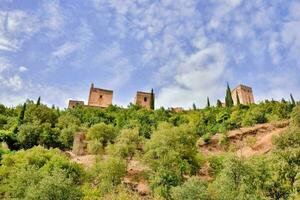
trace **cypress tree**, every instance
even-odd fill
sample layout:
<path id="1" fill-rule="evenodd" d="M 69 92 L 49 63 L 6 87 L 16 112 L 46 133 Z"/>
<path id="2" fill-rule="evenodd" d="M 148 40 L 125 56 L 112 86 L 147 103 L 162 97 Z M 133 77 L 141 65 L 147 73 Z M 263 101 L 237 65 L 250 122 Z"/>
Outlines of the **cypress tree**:
<path id="1" fill-rule="evenodd" d="M 226 107 L 232 107 L 234 103 L 233 102 L 232 95 L 231 94 L 231 90 L 228 83 L 227 84 L 227 88 L 226 92 L 225 101 Z"/>
<path id="2" fill-rule="evenodd" d="M 24 103 L 21 111 L 19 117 L 18 121 L 19 125 L 23 124 L 24 119 L 25 115 L 26 107 L 27 106 L 26 103 Z"/>
<path id="3" fill-rule="evenodd" d="M 282 97 L 281 103 L 287 103 L 285 99 L 283 98 Z"/>
<path id="4" fill-rule="evenodd" d="M 23 124 L 24 119 L 25 115 L 26 107 L 26 103 L 24 103 L 21 111 L 18 118 L 18 123 L 16 127 L 14 128 L 13 132 L 16 133 L 18 132 L 18 127 Z"/>
<path id="5" fill-rule="evenodd" d="M 218 98 L 217 103 L 217 107 L 220 107 L 218 108 L 222 107 L 222 103 Z"/>
<path id="6" fill-rule="evenodd" d="M 197 109 L 195 103 L 193 103 L 192 107 L 193 105 L 193 110 L 196 110 Z"/>
<path id="7" fill-rule="evenodd" d="M 207 99 L 207 106 L 205 107 L 209 108 L 210 106 L 210 101 L 208 96 Z"/>
<path id="8" fill-rule="evenodd" d="M 296 104 L 296 103 L 292 95 L 293 94 L 290 94 L 291 102 L 294 107 Z"/>
<path id="9" fill-rule="evenodd" d="M 237 90 L 236 92 L 237 104 L 238 105 L 240 105 L 240 101 L 239 96 Z"/>
<path id="10" fill-rule="evenodd" d="M 155 100 L 153 88 L 151 90 L 151 100 L 150 109 L 153 110 L 155 109 Z"/>
<path id="11" fill-rule="evenodd" d="M 36 106 L 39 106 L 40 105 L 41 97 L 39 96 L 37 101 Z"/>

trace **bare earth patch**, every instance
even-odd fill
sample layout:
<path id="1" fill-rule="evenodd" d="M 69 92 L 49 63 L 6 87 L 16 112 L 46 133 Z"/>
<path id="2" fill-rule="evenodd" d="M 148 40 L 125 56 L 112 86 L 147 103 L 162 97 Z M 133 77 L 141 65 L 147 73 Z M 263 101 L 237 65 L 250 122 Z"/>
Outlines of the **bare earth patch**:
<path id="1" fill-rule="evenodd" d="M 86 168 L 90 168 L 94 164 L 96 160 L 96 156 L 94 155 L 77 155 L 75 154 L 71 151 L 67 151 L 66 153 L 68 154 L 71 160 L 77 163 L 82 165 Z"/>
<path id="2" fill-rule="evenodd" d="M 252 127 L 247 127 L 233 130 L 226 133 L 228 141 L 226 145 L 219 144 L 224 134 L 215 134 L 211 139 L 209 143 L 205 143 L 200 139 L 198 142 L 199 151 L 201 151 L 205 155 L 217 155 L 227 151 L 235 152 L 239 157 L 243 157 L 247 158 L 254 155 L 258 155 L 265 154 L 272 150 L 273 145 L 272 142 L 272 138 L 281 134 L 285 130 L 289 124 L 289 120 L 285 120 L 280 122 L 272 123 L 259 124 Z"/>

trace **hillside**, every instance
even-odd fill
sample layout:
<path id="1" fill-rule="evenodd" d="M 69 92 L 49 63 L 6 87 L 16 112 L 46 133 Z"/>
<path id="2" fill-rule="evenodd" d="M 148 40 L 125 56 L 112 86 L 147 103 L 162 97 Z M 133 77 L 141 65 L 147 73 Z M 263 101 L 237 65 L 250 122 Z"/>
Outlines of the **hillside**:
<path id="1" fill-rule="evenodd" d="M 112 106 L 106 109 L 79 107 L 62 111 L 29 101 L 13 109 L 0 106 L 0 138 L 3 144 L 1 148 L 0 185 L 0 198 L 5 199 L 94 199 L 168 199 L 172 200 L 195 199 L 221 200 L 226 199 L 295 199 L 299 198 L 300 119 L 300 106 L 287 102 L 266 101 L 259 104 L 243 105 L 227 107 L 210 107 L 177 112 L 165 109 L 149 110 L 132 105 L 127 108 Z"/>
<path id="2" fill-rule="evenodd" d="M 198 144 L 200 152 L 207 156 L 220 154 L 228 151 L 235 152 L 236 156 L 247 158 L 256 155 L 260 155 L 265 154 L 271 151 L 274 147 L 272 142 L 272 138 L 281 134 L 286 130 L 289 124 L 288 120 L 271 123 L 257 124 L 251 127 L 245 127 L 233 130 L 228 131 L 226 134 L 226 140 L 225 144 L 222 144 L 222 140 L 224 140 L 224 134 L 216 134 L 211 138 L 209 142 L 205 143 L 203 139 L 199 139 L 197 144 Z"/>

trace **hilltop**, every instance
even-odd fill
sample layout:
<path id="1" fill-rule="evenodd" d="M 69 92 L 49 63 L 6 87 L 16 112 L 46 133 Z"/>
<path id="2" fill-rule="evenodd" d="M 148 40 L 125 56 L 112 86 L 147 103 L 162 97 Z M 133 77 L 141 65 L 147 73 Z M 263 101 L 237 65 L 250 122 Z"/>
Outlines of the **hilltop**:
<path id="1" fill-rule="evenodd" d="M 2 158 L 0 170 L 0 195 L 4 198 L 39 199 L 41 195 L 59 199 L 172 199 L 176 200 L 189 198 L 194 199 L 264 199 L 297 198 L 299 187 L 299 154 L 300 106 L 290 102 L 265 101 L 259 104 L 241 105 L 226 107 L 209 107 L 176 112 L 162 108 L 151 110 L 134 105 L 124 108 L 113 106 L 103 109 L 80 106 L 62 111 L 54 108 L 49 108 L 40 102 L 29 101 L 24 104 L 11 109 L 0 105 L 0 138 L 4 144 L 1 151 Z M 52 195 L 53 187 L 56 192 Z"/>

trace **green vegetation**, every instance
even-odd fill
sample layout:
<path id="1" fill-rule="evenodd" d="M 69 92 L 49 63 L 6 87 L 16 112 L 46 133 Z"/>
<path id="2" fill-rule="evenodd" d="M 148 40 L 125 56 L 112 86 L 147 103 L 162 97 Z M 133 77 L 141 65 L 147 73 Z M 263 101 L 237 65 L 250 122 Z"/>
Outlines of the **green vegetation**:
<path id="1" fill-rule="evenodd" d="M 273 199 L 300 199 L 300 106 L 291 98 L 292 102 L 266 101 L 258 104 L 244 105 L 240 104 L 235 106 L 229 103 L 233 100 L 227 99 L 226 103 L 227 107 L 222 107 L 221 102 L 215 107 L 211 105 L 208 98 L 208 106 L 203 109 L 193 109 L 177 113 L 162 108 L 154 110 L 149 110 L 133 105 L 123 108 L 112 106 L 106 109 L 79 107 L 62 111 L 48 107 L 41 102 L 37 103 L 30 101 L 11 109 L 0 104 L 0 142 L 7 143 L 0 148 L 0 199 L 125 199 L 142 199 L 136 191 L 122 181 L 127 174 L 126 169 L 132 159 L 137 161 L 147 168 L 139 177 L 149 184 L 151 192 L 146 199 L 169 199 L 173 200 L 190 199 L 208 200 Z M 229 130 L 261 123 L 278 121 L 290 119 L 291 123 L 285 133 L 274 139 L 275 149 L 269 154 L 243 159 L 237 157 L 228 151 L 220 155 L 205 157 L 198 150 L 196 144 L 200 136 L 207 143 L 215 133 L 224 134 L 222 142 L 226 145 L 227 138 L 225 133 Z M 88 152 L 98 156 L 92 167 L 86 169 L 70 160 L 64 152 L 71 149 L 75 135 L 78 131 L 86 133 Z M 201 179 L 198 172 L 206 166 L 210 179 Z M 253 143 L 250 137 L 249 146 Z"/>

